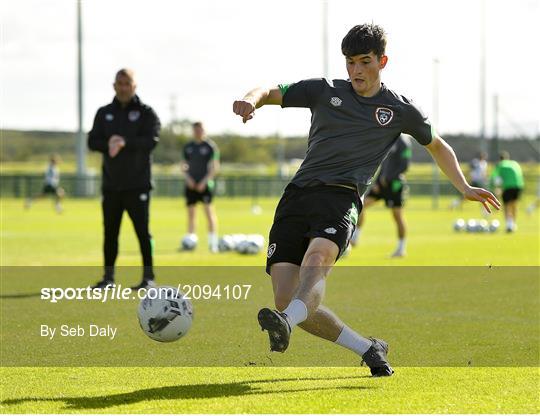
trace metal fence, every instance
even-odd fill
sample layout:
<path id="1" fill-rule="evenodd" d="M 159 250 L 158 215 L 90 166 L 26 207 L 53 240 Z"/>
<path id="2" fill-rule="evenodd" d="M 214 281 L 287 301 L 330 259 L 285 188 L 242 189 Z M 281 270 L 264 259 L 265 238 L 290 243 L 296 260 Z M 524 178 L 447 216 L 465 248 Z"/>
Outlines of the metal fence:
<path id="1" fill-rule="evenodd" d="M 216 180 L 216 195 L 230 197 L 279 197 L 289 181 L 289 178 L 240 176 L 222 176 Z M 0 196 L 9 197 L 26 198 L 39 193 L 43 186 L 43 176 L 38 174 L 14 174 L 12 175 L 0 175 Z M 75 175 L 63 174 L 61 180 L 61 187 L 65 190 L 67 197 L 97 197 L 100 193 L 101 178 L 97 176 L 91 176 L 79 177 Z M 437 187 L 430 178 L 408 181 L 410 195 L 432 195 L 438 190 L 438 195 L 454 195 L 458 193 L 448 181 L 441 181 Z M 184 181 L 181 176 L 154 176 L 154 185 L 153 196 L 177 197 L 184 194 Z"/>

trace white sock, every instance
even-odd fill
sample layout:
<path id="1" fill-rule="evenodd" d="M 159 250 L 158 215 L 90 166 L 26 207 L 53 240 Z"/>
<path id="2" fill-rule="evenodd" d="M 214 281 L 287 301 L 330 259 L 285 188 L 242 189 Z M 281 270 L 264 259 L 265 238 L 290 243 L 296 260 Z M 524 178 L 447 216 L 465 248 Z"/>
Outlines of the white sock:
<path id="1" fill-rule="evenodd" d="M 208 236 L 208 240 L 209 246 L 212 250 L 217 249 L 218 245 L 218 238 L 217 233 L 213 232 L 209 232 Z"/>
<path id="2" fill-rule="evenodd" d="M 348 349 L 356 353 L 361 356 L 372 346 L 372 341 L 368 339 L 363 337 L 345 325 L 335 343 Z"/>
<path id="3" fill-rule="evenodd" d="M 295 326 L 307 319 L 307 307 L 304 302 L 299 299 L 293 299 L 290 303 L 285 310 L 281 311 L 286 314 L 291 330 Z"/>
<path id="4" fill-rule="evenodd" d="M 507 229 L 513 229 L 514 227 L 514 222 L 513 218 L 508 218 L 506 222 L 507 226 Z"/>
<path id="5" fill-rule="evenodd" d="M 357 226 L 351 238 L 351 242 L 353 245 L 357 244 L 358 241 L 360 237 L 361 233 L 361 227 Z"/>
<path id="6" fill-rule="evenodd" d="M 406 241 L 406 239 L 404 238 L 398 240 L 398 245 L 397 250 L 400 251 L 405 251 Z"/>

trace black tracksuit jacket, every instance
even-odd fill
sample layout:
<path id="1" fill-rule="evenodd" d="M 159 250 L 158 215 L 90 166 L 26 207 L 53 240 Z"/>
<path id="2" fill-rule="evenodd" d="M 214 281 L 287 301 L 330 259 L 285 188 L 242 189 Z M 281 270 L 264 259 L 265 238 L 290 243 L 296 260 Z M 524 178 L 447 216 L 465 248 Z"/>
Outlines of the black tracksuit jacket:
<path id="1" fill-rule="evenodd" d="M 145 191 L 152 189 L 151 174 L 151 153 L 159 140 L 160 121 L 157 115 L 151 107 L 145 104 L 136 95 L 124 108 L 116 98 L 109 104 L 99 109 L 95 117 L 92 129 L 88 135 L 88 147 L 92 150 L 103 153 L 102 174 L 102 191 L 128 191 L 132 190 Z M 124 137 L 126 145 L 113 159 L 108 155 L 108 142 L 110 137 L 115 134 Z"/>

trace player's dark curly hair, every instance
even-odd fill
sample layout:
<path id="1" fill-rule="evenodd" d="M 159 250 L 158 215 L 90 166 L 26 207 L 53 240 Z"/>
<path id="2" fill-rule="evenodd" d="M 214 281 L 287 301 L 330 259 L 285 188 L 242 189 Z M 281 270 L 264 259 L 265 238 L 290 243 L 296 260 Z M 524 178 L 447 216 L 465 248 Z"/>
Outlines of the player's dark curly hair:
<path id="1" fill-rule="evenodd" d="M 386 34 L 383 28 L 374 24 L 363 24 L 354 26 L 343 39 L 341 46 L 342 52 L 346 57 L 350 57 L 361 54 L 367 54 L 372 52 L 380 58 L 385 54 L 386 42 Z"/>

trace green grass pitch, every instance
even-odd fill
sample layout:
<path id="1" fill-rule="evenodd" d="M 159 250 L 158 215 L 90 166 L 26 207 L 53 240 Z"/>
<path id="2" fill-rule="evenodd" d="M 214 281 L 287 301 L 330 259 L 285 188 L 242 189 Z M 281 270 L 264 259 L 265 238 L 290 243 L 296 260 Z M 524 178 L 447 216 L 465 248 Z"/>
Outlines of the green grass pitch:
<path id="1" fill-rule="evenodd" d="M 390 357 L 398 364 L 393 378 L 371 379 L 366 368 L 355 365 L 353 354 L 297 331 L 288 353 L 274 357 L 275 367 L 262 365 L 268 354 L 265 336 L 256 328 L 254 315 L 243 316 L 238 304 L 231 304 L 231 312 L 239 316 L 230 330 L 240 332 L 247 346 L 239 350 L 228 342 L 216 344 L 195 327 L 185 340 L 164 346 L 150 341 L 132 324 L 134 310 L 131 304 L 119 310 L 117 319 L 127 328 L 134 328 L 112 344 L 121 353 L 136 359 L 147 351 L 158 355 L 155 363 L 172 362 L 170 367 L 152 367 L 150 358 L 137 368 L 113 361 L 96 368 L 102 343 L 96 342 L 77 366 L 2 367 L 0 371 L 0 410 L 4 413 L 532 413 L 540 413 L 538 347 L 529 347 L 538 341 L 538 273 L 530 280 L 511 277 L 512 269 L 521 274 L 519 266 L 539 267 L 539 214 L 525 215 L 524 208 L 529 199 L 521 204 L 518 233 L 470 234 L 452 232 L 455 218 L 481 218 L 480 207 L 469 202 L 461 211 L 448 211 L 449 199 L 440 200 L 440 210 L 432 211 L 430 199 L 412 198 L 405 213 L 409 226 L 408 257 L 397 260 L 387 258 L 396 243 L 390 213 L 379 205 L 368 211 L 360 245 L 337 266 L 423 266 L 467 266 L 470 271 L 503 268 L 507 273 L 494 281 L 485 298 L 476 299 L 471 289 L 483 279 L 465 275 L 442 287 L 436 275 L 427 284 L 440 289 L 436 303 L 423 296 L 410 296 L 411 285 L 396 277 L 388 283 L 390 304 L 377 308 L 386 301 L 382 294 L 371 295 L 354 308 L 349 297 L 353 290 L 370 290 L 371 284 L 339 279 L 339 270 L 328 278 L 327 301 L 347 322 L 371 312 L 379 324 L 360 321 L 358 330 L 368 335 L 383 331 L 392 345 Z M 57 215 L 49 201 L 40 201 L 26 212 L 20 199 L 1 200 L 1 266 L 101 266 L 101 212 L 98 200 L 66 200 L 64 214 Z M 243 256 L 233 253 L 211 255 L 206 248 L 205 223 L 199 210 L 200 247 L 193 254 L 175 251 L 185 230 L 185 208 L 182 200 L 161 198 L 152 201 L 151 229 L 155 240 L 155 261 L 157 266 L 250 266 L 260 275 L 250 308 L 271 303 L 271 289 L 263 271 L 265 255 Z M 49 283 L 12 278 L 13 273 L 3 273 L 1 288 L 2 335 L 3 363 L 17 355 L 23 358 L 39 355 L 40 343 L 33 343 L 25 322 L 5 318 L 13 314 L 24 315 L 25 309 L 39 308 L 42 316 L 53 321 L 71 306 L 60 303 L 54 308 L 34 297 L 14 297 L 38 290 Z M 262 215 L 253 215 L 250 199 L 218 199 L 216 203 L 220 220 L 220 233 L 268 233 L 276 199 L 261 199 Z M 131 225 L 126 215 L 121 232 L 119 266 L 138 266 L 141 261 Z M 457 341 L 441 327 L 425 326 L 432 314 L 440 314 L 453 323 L 459 322 L 459 313 L 473 313 L 478 319 L 464 327 L 456 324 Z M 196 304 L 196 324 L 220 332 L 200 318 L 206 312 L 220 314 L 229 309 Z M 204 367 L 174 367 L 184 351 L 185 357 L 204 355 Z M 318 355 L 332 367 L 302 366 L 303 357 L 308 362 Z M 139 269 L 120 277 L 120 283 L 128 285 L 136 282 Z M 66 344 L 65 350 L 53 351 L 59 361 L 76 349 Z M 92 283 L 99 278 L 98 267 L 87 269 L 96 272 L 79 285 Z M 460 341 L 473 362 L 461 361 Z M 482 352 L 493 359 L 475 367 L 476 360 L 482 360 Z M 509 355 L 523 358 L 517 363 L 506 362 Z M 236 366 L 217 366 L 220 358 Z M 212 350 L 218 361 L 209 365 Z M 501 212 L 491 216 L 502 221 Z M 517 355 L 518 346 L 527 346 Z M 521 300 L 521 308 L 513 308 Z"/>

